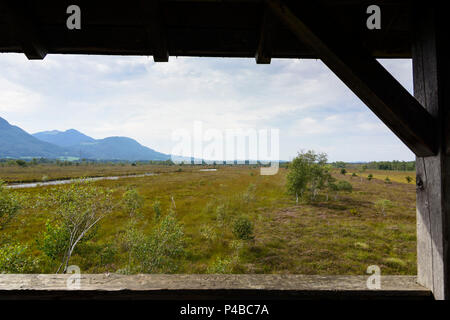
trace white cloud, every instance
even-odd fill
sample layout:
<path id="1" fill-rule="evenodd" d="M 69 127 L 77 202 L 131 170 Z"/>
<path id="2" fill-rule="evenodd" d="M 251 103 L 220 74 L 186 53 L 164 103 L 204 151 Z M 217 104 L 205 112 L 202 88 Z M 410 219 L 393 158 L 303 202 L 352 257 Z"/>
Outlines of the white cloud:
<path id="1" fill-rule="evenodd" d="M 0 68 L 5 71 L 0 78 L 0 108 L 1 116 L 31 132 L 54 129 L 62 130 L 75 128 L 96 138 L 117 135 L 129 136 L 150 147 L 163 152 L 169 152 L 172 148 L 171 134 L 174 129 L 182 128 L 191 129 L 194 121 L 203 121 L 205 127 L 223 130 L 230 128 L 281 128 L 282 159 L 292 157 L 299 149 L 312 148 L 330 152 L 330 158 L 337 160 L 343 155 L 351 159 L 374 158 L 383 155 L 390 159 L 412 159 L 412 154 L 403 147 L 399 141 L 319 60 L 273 60 L 272 65 L 256 65 L 253 59 L 170 58 L 170 62 L 155 64 L 147 57 L 123 57 L 50 55 L 43 61 L 29 61 L 20 54 L 3 54 L 0 58 Z M 410 61 L 382 61 L 406 87 L 411 86 Z M 375 138 L 388 148 L 396 148 L 402 152 L 391 152 L 392 157 L 374 147 L 368 154 L 365 141 L 373 142 Z M 354 143 L 350 152 L 345 144 L 353 139 Z"/>
<path id="2" fill-rule="evenodd" d="M 39 104 L 42 100 L 38 92 L 34 92 L 34 91 L 15 83 L 8 80 L 3 77 L 0 77 L 0 112 L 4 113 L 17 114 L 22 114 L 34 111 L 38 108 Z"/>

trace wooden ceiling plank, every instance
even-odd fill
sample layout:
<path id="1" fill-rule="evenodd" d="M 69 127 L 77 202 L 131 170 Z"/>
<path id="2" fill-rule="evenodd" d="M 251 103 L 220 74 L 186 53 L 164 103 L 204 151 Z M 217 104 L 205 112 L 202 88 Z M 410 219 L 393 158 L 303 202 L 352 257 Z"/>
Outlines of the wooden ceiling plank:
<path id="1" fill-rule="evenodd" d="M 260 33 L 257 47 L 255 55 L 255 59 L 257 64 L 270 64 L 272 56 L 272 31 L 271 33 L 272 25 L 271 20 L 272 18 L 271 13 L 268 8 L 264 6 L 261 22 Z"/>
<path id="2" fill-rule="evenodd" d="M 47 53 L 47 49 L 42 42 L 36 31 L 37 29 L 33 22 L 31 17 L 27 15 L 25 11 L 18 6 L 18 2 L 11 2 L 0 1 L 0 10 L 6 13 L 7 22 L 14 37 L 21 46 L 24 53 L 29 60 L 40 60 L 44 59 Z"/>
<path id="3" fill-rule="evenodd" d="M 141 0 L 141 5 L 145 17 L 146 31 L 148 35 L 149 41 L 152 51 L 153 58 L 155 62 L 169 62 L 169 53 L 167 39 L 167 33 L 166 29 L 164 25 L 163 16 L 161 8 L 161 1 L 155 0 L 145 1 L 147 0 Z"/>

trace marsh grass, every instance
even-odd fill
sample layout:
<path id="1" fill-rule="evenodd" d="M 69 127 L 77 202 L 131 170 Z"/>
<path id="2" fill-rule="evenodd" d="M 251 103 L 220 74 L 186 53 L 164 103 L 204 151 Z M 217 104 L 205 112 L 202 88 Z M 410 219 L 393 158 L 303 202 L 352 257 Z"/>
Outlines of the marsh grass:
<path id="1" fill-rule="evenodd" d="M 98 181 L 96 185 L 114 189 L 112 197 L 118 204 L 129 187 L 134 188 L 142 198 L 140 230 L 145 234 L 150 234 L 158 223 L 155 217 L 155 202 L 161 212 L 168 212 L 176 203 L 176 215 L 184 231 L 184 254 L 176 259 L 177 273 L 282 273 L 305 274 L 365 274 L 368 265 L 380 265 L 383 274 L 416 274 L 415 185 L 406 183 L 405 177 L 412 172 L 390 172 L 391 184 L 383 183 L 387 172 L 368 171 L 375 177 L 370 181 L 340 174 L 337 170 L 332 173 L 336 179 L 352 183 L 353 193 L 340 193 L 338 199 L 319 194 L 314 202 L 306 201 L 296 205 L 294 198 L 286 193 L 286 169 L 281 168 L 276 176 L 260 176 L 257 168 L 242 166 L 219 167 L 216 172 L 200 172 L 198 167 L 184 166 L 180 173 L 177 166 L 98 167 L 93 168 L 22 168 L 7 172 L 5 168 L 0 168 L 1 178 L 10 181 L 32 181 L 46 175 L 51 179 L 66 177 L 88 176 L 96 174 L 107 175 L 129 174 L 160 171 L 160 175 L 143 177 Z M 123 239 L 129 225 L 129 215 L 118 206 L 102 223 L 95 237 L 75 250 L 70 263 L 79 265 L 83 273 L 116 272 L 126 267 L 130 256 L 118 239 Z M 27 247 L 34 258 L 38 259 L 43 255 L 36 243 L 48 219 L 52 219 L 55 208 L 44 206 L 40 200 L 50 188 L 66 188 L 66 186 L 13 190 L 24 199 L 22 213 L 0 232 L 0 243 L 16 243 Z M 239 240 L 233 233 L 233 222 L 241 216 L 248 217 L 253 226 L 253 237 L 247 240 Z M 383 215 L 378 214 L 374 204 L 378 199 L 387 199 L 394 205 Z M 40 262 L 35 272 L 52 273 L 51 268 Z"/>

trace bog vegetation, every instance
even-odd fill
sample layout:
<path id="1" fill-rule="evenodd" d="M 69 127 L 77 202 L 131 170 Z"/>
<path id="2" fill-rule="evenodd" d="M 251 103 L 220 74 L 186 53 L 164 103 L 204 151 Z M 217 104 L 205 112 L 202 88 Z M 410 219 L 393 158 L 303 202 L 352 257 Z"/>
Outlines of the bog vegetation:
<path id="1" fill-rule="evenodd" d="M 78 265 L 84 273 L 116 272 L 125 274 L 144 273 L 291 273 L 314 274 L 365 274 L 367 266 L 375 264 L 381 267 L 383 274 L 416 274 L 415 201 L 414 175 L 408 162 L 361 164 L 329 163 L 326 155 L 310 151 L 300 153 L 288 164 L 283 164 L 276 176 L 261 176 L 257 165 L 182 166 L 171 163 L 80 163 L 36 161 L 4 161 L 0 166 L 0 178 L 8 183 L 100 176 L 137 174 L 151 172 L 157 175 L 90 182 L 81 180 L 67 185 L 21 189 L 9 189 L 4 182 L 0 184 L 0 273 L 64 273 L 70 265 Z M 199 171 L 203 167 L 214 168 L 218 171 Z"/>

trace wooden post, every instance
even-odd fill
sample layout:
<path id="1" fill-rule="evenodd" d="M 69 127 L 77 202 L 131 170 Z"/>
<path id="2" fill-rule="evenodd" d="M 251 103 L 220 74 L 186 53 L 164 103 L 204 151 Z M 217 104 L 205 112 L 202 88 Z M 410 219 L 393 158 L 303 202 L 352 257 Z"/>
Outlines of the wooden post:
<path id="1" fill-rule="evenodd" d="M 272 55 L 272 34 L 271 30 L 273 22 L 270 10 L 264 5 L 260 30 L 260 35 L 255 55 L 255 59 L 257 64 L 270 64 Z"/>
<path id="2" fill-rule="evenodd" d="M 163 17 L 163 13 L 161 9 L 161 1 L 157 0 L 142 0 L 140 1 L 142 13 L 143 14 L 146 27 L 146 31 L 154 61 L 155 62 L 169 62 L 169 55 L 167 38 L 166 29 L 164 25 Z"/>
<path id="3" fill-rule="evenodd" d="M 449 138 L 450 120 L 449 116 L 450 98 L 450 71 L 448 59 L 449 55 L 445 45 L 448 35 L 444 29 L 446 23 L 443 8 L 433 8 L 425 6 L 417 6 L 413 15 L 413 26 L 414 30 L 413 45 L 413 60 L 414 94 L 417 99 L 437 121 L 436 122 L 438 133 L 438 156 L 416 157 L 417 185 L 417 242 L 418 264 L 418 282 L 433 291 L 435 299 L 449 299 L 449 253 L 448 240 L 450 216 L 450 162 L 449 151 L 450 143 Z"/>

